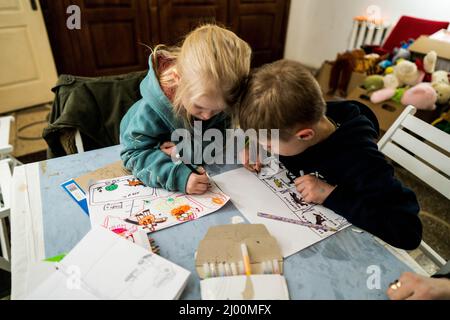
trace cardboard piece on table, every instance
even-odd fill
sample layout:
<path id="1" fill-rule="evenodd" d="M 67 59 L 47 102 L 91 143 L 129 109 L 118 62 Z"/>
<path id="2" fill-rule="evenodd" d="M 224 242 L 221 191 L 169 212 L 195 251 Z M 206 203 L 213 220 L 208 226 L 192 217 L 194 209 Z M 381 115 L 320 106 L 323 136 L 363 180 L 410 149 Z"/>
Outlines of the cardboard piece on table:
<path id="1" fill-rule="evenodd" d="M 124 166 L 123 168 L 123 162 L 120 160 L 83 175 L 74 179 L 76 183 L 80 186 L 85 193 L 88 191 L 88 187 L 95 182 L 102 180 L 114 178 L 118 177 L 127 176 L 131 174 Z"/>
<path id="2" fill-rule="evenodd" d="M 247 247 L 249 255 L 252 274 L 260 274 L 264 273 L 262 262 L 277 260 L 280 273 L 283 273 L 283 259 L 281 251 L 275 238 L 271 236 L 266 227 L 262 224 L 230 224 L 210 227 L 206 235 L 199 245 L 196 256 L 196 269 L 201 279 L 205 278 L 203 267 L 205 263 L 214 263 L 216 266 L 221 263 L 238 263 L 243 260 L 241 249 L 241 243 L 245 243 Z"/>

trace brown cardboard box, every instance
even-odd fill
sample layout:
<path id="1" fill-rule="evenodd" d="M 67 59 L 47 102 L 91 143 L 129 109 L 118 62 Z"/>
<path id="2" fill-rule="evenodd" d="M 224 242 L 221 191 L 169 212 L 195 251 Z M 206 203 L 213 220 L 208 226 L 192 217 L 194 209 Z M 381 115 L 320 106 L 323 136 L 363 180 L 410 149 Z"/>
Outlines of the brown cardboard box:
<path id="1" fill-rule="evenodd" d="M 360 102 L 366 105 L 373 111 L 376 116 L 378 120 L 381 131 L 386 132 L 393 123 L 406 107 L 391 100 L 381 103 L 375 104 L 370 101 L 370 96 L 365 89 L 361 87 L 357 87 L 348 95 L 347 100 L 355 100 Z M 439 106 L 434 110 L 417 110 L 415 116 L 428 123 L 430 123 L 437 119 L 442 111 L 443 106 Z"/>
<path id="2" fill-rule="evenodd" d="M 409 48 L 414 57 L 422 57 L 429 52 L 433 50 L 437 53 L 438 59 L 436 66 L 436 70 L 443 70 L 450 71 L 450 43 L 443 41 L 432 39 L 427 36 L 420 36 Z"/>
<path id="3" fill-rule="evenodd" d="M 393 101 L 387 101 L 379 104 L 375 104 L 370 101 L 370 94 L 368 94 L 366 90 L 360 87 L 356 87 L 347 97 L 348 100 L 355 100 L 360 102 L 366 105 L 373 111 L 377 118 L 380 126 L 380 130 L 386 132 L 405 108 L 404 106 Z"/>
<path id="4" fill-rule="evenodd" d="M 332 66 L 332 62 L 326 60 L 322 65 L 318 72 L 316 76 L 316 80 L 317 80 L 320 86 L 324 96 L 326 96 L 329 90 L 329 82 Z M 367 75 L 364 73 L 357 72 L 353 72 L 349 82 L 347 90 L 348 93 L 352 91 L 357 87 L 361 85 L 365 79 Z M 337 90 L 334 94 L 338 94 Z"/>

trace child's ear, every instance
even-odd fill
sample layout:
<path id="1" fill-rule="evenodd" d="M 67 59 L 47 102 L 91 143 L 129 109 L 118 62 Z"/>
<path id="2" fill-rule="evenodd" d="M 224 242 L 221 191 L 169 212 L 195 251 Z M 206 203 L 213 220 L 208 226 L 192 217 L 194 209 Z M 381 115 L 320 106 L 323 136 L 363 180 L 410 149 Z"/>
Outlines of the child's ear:
<path id="1" fill-rule="evenodd" d="M 312 129 L 308 129 L 308 128 L 306 129 L 302 129 L 298 131 L 297 132 L 295 135 L 296 136 L 298 140 L 306 141 L 311 140 L 315 135 L 315 131 Z"/>
<path id="2" fill-rule="evenodd" d="M 175 67 L 172 72 L 172 76 L 174 80 L 178 83 L 180 79 L 180 76 Z"/>

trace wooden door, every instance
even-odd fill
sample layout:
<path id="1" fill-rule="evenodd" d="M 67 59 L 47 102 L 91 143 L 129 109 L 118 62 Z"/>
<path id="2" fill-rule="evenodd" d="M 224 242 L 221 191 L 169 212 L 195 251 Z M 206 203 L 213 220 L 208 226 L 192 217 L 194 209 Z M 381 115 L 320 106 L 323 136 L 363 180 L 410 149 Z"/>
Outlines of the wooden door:
<path id="1" fill-rule="evenodd" d="M 25 0 L 0 0 L 0 101 L 0 113 L 8 112 L 22 108 L 48 102 L 53 100 L 52 86 L 56 83 L 57 75 L 41 10 L 38 2 Z"/>
<path id="2" fill-rule="evenodd" d="M 230 23 L 231 29 L 243 39 L 249 43 L 253 51 L 253 57 L 252 66 L 257 66 L 283 58 L 290 1 L 288 0 L 230 0 Z"/>
<path id="3" fill-rule="evenodd" d="M 40 0 L 43 4 L 47 25 L 53 29 L 52 40 L 59 72 L 87 76 L 96 76 L 118 74 L 147 69 L 149 50 L 146 46 L 152 46 L 158 42 L 157 35 L 157 25 L 153 22 L 157 19 L 151 16 L 157 14 L 150 1 L 121 0 Z M 68 16 L 65 10 L 70 5 L 76 5 L 80 7 L 81 15 L 81 30 L 64 28 Z"/>
<path id="4" fill-rule="evenodd" d="M 211 22 L 223 25 L 227 25 L 227 0 L 159 0 L 160 29 L 161 41 L 162 43 L 172 45 L 180 43 L 188 32 L 196 28 L 199 24 Z"/>
<path id="5" fill-rule="evenodd" d="M 161 43 L 172 45 L 180 43 L 186 34 L 202 23 L 214 22 L 229 28 L 251 45 L 254 53 L 253 67 L 282 58 L 284 47 L 289 5 L 290 0 L 56 0 L 41 0 L 42 6 L 57 66 L 58 72 L 77 75 L 94 76 L 117 74 L 146 69 L 148 56 L 151 51 L 142 44 L 152 46 Z M 81 30 L 70 30 L 65 27 L 67 17 L 66 8 L 70 5 L 78 5 L 81 10 Z"/>

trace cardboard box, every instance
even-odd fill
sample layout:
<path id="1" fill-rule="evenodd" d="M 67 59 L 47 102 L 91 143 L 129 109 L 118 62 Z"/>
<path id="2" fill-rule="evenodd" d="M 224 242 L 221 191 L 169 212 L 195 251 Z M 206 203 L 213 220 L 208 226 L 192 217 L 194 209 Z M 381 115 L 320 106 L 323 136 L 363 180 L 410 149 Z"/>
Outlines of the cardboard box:
<path id="1" fill-rule="evenodd" d="M 361 87 L 357 87 L 348 95 L 347 100 L 355 100 L 360 102 L 368 106 L 374 113 L 379 123 L 380 129 L 382 133 L 387 131 L 397 118 L 404 110 L 406 107 L 391 100 L 383 102 L 384 103 L 375 104 L 370 101 L 370 95 L 365 89 Z M 439 106 L 434 110 L 417 110 L 415 116 L 420 119 L 428 123 L 430 123 L 437 119 L 445 106 Z"/>
<path id="2" fill-rule="evenodd" d="M 427 36 L 420 36 L 409 48 L 414 57 L 421 58 L 429 52 L 433 50 L 437 53 L 438 58 L 436 66 L 436 70 L 443 70 L 450 71 L 450 43 L 448 42 L 432 39 Z"/>
<path id="3" fill-rule="evenodd" d="M 329 82 L 332 66 L 332 62 L 326 60 L 322 65 L 318 72 L 316 76 L 316 80 L 317 80 L 322 90 L 323 95 L 326 96 L 329 90 Z M 364 73 L 357 72 L 353 72 L 349 82 L 347 89 L 347 93 L 349 93 L 362 84 L 365 79 L 367 75 Z M 338 90 L 336 90 L 335 94 L 339 94 Z"/>
<path id="4" fill-rule="evenodd" d="M 379 104 L 375 104 L 370 101 L 370 96 L 364 88 L 360 87 L 356 87 L 347 97 L 348 100 L 355 100 L 360 102 L 366 105 L 373 111 L 376 116 L 378 120 L 381 131 L 386 132 L 405 108 L 404 106 L 393 101 L 387 101 Z"/>

